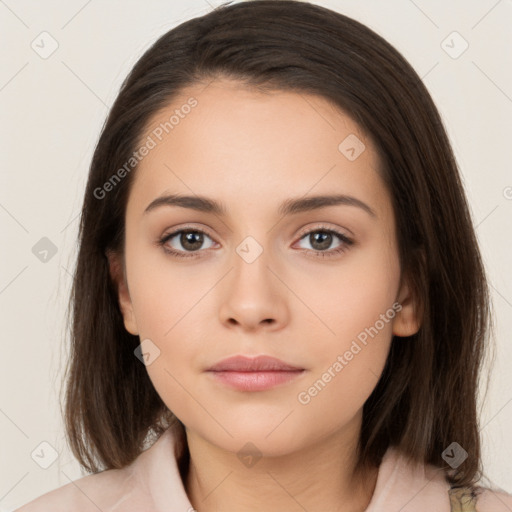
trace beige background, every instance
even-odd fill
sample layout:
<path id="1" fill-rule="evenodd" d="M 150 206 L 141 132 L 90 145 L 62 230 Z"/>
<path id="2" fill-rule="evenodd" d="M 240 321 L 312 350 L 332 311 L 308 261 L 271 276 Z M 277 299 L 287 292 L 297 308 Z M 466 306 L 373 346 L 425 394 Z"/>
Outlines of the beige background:
<path id="1" fill-rule="evenodd" d="M 165 32 L 184 20 L 208 12 L 220 2 L 155 0 L 133 1 L 50 0 L 43 2 L 0 0 L 0 25 L 2 60 L 0 71 L 1 144 L 0 221 L 1 230 L 0 307 L 2 326 L 2 356 L 0 360 L 0 511 L 10 511 L 33 498 L 82 476 L 65 444 L 59 406 L 61 370 L 66 353 L 64 317 L 74 260 L 77 220 L 92 152 L 106 115 L 122 81 L 142 52 Z M 493 292 L 496 319 L 497 357 L 488 398 L 482 413 L 482 433 L 486 471 L 491 483 L 512 492 L 512 372 L 512 308 L 511 235 L 512 205 L 511 141 L 512 85 L 512 4 L 510 0 L 437 1 L 415 0 L 336 0 L 316 2 L 359 20 L 386 38 L 411 62 L 428 87 L 444 119 L 461 168 Z M 60 455 L 48 469 L 41 468 L 30 456 L 44 441 L 50 444 Z M 58 252 L 43 263 L 31 250 L 45 236 Z M 53 38 L 59 48 L 44 60 L 30 45 L 42 48 L 41 37 L 46 38 L 44 48 L 49 49 Z M 52 450 L 43 444 L 46 454 Z"/>

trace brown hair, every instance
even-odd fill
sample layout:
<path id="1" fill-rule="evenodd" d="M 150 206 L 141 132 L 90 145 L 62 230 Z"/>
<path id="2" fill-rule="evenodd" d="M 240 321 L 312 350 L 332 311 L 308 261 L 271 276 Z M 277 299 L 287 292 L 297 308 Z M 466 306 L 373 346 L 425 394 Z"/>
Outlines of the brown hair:
<path id="1" fill-rule="evenodd" d="M 402 278 L 407 277 L 418 299 L 423 321 L 418 333 L 406 339 L 394 337 L 384 372 L 364 407 L 359 449 L 360 466 L 379 465 L 387 448 L 393 445 L 413 460 L 443 468 L 450 483 L 467 486 L 481 478 L 481 459 L 477 407 L 478 383 L 490 322 L 488 286 L 457 164 L 438 112 L 422 80 L 397 50 L 366 26 L 341 14 L 309 3 L 291 0 L 256 0 L 232 5 L 228 3 L 203 16 L 186 21 L 163 35 L 145 52 L 124 81 L 103 128 L 92 158 L 79 227 L 79 251 L 71 296 L 72 316 L 70 365 L 68 369 L 65 414 L 68 442 L 81 465 L 91 472 L 127 466 L 141 453 L 150 437 L 157 437 L 172 424 L 177 428 L 183 455 L 186 451 L 183 426 L 167 408 L 152 385 L 144 365 L 133 354 L 141 340 L 125 330 L 106 255 L 107 250 L 123 254 L 125 208 L 136 168 L 100 199 L 95 194 L 132 155 L 153 116 L 172 101 L 187 86 L 226 76 L 264 91 L 294 91 L 320 95 L 351 116 L 370 137 L 379 153 L 382 175 L 391 196 L 395 213 Z M 468 452 L 468 458 L 451 473 L 441 454 L 454 440 Z"/>

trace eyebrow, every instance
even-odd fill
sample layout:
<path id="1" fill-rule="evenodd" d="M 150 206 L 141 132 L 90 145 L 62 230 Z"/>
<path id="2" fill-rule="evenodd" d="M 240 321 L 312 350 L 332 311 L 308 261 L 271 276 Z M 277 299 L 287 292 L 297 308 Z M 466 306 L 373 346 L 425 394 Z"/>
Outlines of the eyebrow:
<path id="1" fill-rule="evenodd" d="M 304 198 L 294 198 L 286 200 L 282 203 L 278 209 L 278 214 L 284 216 L 318 209 L 330 206 L 341 205 L 353 206 L 360 208 L 376 219 L 377 216 L 375 212 L 368 204 L 352 196 L 339 194 L 337 195 L 324 195 L 312 196 Z M 202 212 L 211 213 L 221 216 L 226 216 L 227 210 L 223 204 L 205 196 L 196 195 L 192 196 L 177 194 L 173 194 L 158 197 L 145 208 L 144 215 L 155 209 L 162 206 L 176 206 L 190 209 Z"/>

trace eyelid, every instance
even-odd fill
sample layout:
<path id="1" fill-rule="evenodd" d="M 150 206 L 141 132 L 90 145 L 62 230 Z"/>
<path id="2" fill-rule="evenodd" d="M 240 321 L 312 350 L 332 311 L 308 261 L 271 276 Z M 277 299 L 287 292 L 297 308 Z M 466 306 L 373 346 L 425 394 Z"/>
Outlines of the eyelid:
<path id="1" fill-rule="evenodd" d="M 170 229 L 163 234 L 161 238 L 167 237 L 171 235 L 175 235 L 182 231 L 195 231 L 202 232 L 209 236 L 213 240 L 215 241 L 215 237 L 211 234 L 210 229 L 203 225 L 196 226 L 198 225 L 190 225 L 184 224 L 186 225 L 179 225 Z"/>
<path id="2" fill-rule="evenodd" d="M 298 237 L 301 238 L 305 235 L 315 231 L 323 230 L 327 231 L 331 231 L 336 233 L 349 239 L 354 236 L 351 230 L 346 228 L 342 228 L 335 226 L 331 226 L 327 223 L 319 222 L 321 223 L 313 223 L 303 228 L 299 232 Z M 345 234 L 341 231 L 347 231 L 349 234 Z"/>
<path id="3" fill-rule="evenodd" d="M 296 236 L 300 239 L 305 235 L 313 231 L 320 230 L 332 231 L 348 238 L 354 236 L 351 230 L 344 228 L 329 226 L 328 223 L 312 223 L 302 228 Z M 174 227 L 164 234 L 159 238 L 165 238 L 171 235 L 175 235 L 181 231 L 202 231 L 213 240 L 218 243 L 215 236 L 212 235 L 208 228 L 204 225 L 200 224 L 200 226 L 187 224 Z M 341 230 L 347 231 L 350 234 L 344 234 Z"/>

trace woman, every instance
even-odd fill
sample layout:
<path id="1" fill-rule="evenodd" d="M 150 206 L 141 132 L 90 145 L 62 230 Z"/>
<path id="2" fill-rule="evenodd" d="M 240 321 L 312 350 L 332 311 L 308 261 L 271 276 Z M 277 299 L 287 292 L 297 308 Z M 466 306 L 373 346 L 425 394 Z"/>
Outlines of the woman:
<path id="1" fill-rule="evenodd" d="M 124 83 L 105 124 L 93 158 L 82 211 L 79 252 L 72 297 L 73 340 L 66 400 L 66 423 L 69 442 L 81 466 L 94 473 L 51 492 L 18 509 L 22 512 L 49 510 L 197 510 L 201 512 L 241 510 L 446 511 L 452 510 L 511 511 L 512 495 L 477 486 L 482 474 L 476 396 L 489 325 L 489 299 L 485 274 L 453 152 L 433 100 L 413 69 L 392 46 L 365 26 L 336 12 L 304 2 L 258 0 L 221 7 L 165 33 L 139 60 Z"/>

